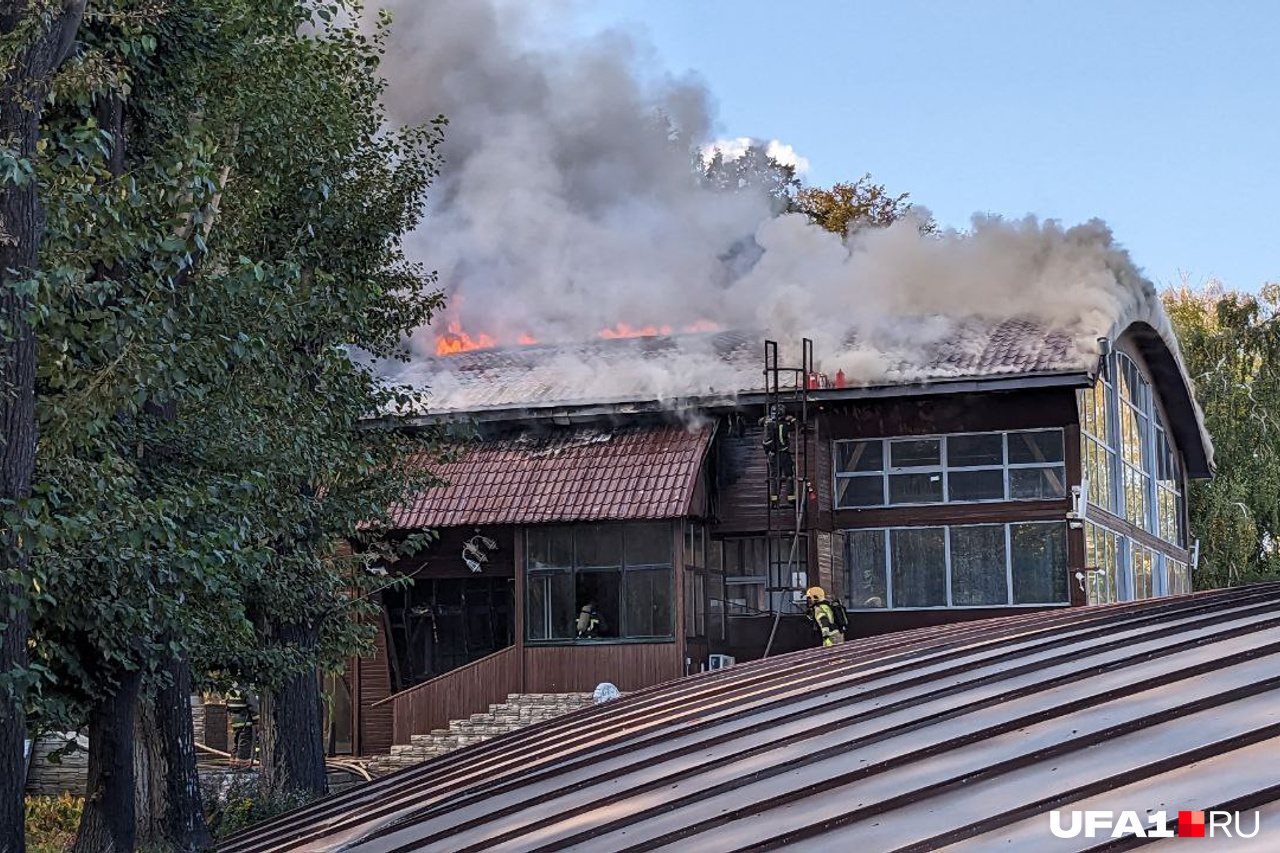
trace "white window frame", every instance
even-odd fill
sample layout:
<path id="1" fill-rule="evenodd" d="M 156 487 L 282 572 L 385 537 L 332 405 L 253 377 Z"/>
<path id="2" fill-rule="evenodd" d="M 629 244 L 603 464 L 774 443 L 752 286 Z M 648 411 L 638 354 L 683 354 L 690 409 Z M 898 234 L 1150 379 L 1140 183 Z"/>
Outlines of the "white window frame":
<path id="1" fill-rule="evenodd" d="M 1012 522 L 1001 521 L 955 524 L 899 525 L 871 528 L 850 528 L 839 531 L 844 537 L 854 533 L 879 533 L 884 557 L 885 607 L 862 607 L 852 602 L 847 605 L 848 609 L 863 612 L 938 610 L 981 610 L 997 608 L 1038 608 L 1070 606 L 1070 582 L 1067 586 L 1067 600 L 1058 602 L 1014 603 L 1012 563 L 1012 525 L 1061 525 L 1064 538 L 1069 530 L 1063 521 L 1054 518 Z M 959 605 L 953 604 L 952 581 L 952 530 L 958 528 L 998 526 L 1004 527 L 1006 602 L 1001 604 Z M 944 570 L 946 603 L 941 605 L 903 607 L 894 605 L 894 590 L 892 568 L 892 532 L 906 530 L 930 530 L 939 528 L 944 531 Z M 845 563 L 840 570 L 845 573 L 842 582 L 851 593 L 852 581 L 847 575 L 849 567 Z"/>
<path id="2" fill-rule="evenodd" d="M 895 436 L 861 439 L 841 439 L 833 442 L 832 469 L 835 509 L 840 510 L 853 510 L 953 504 L 972 504 L 1064 500 L 1069 492 L 1067 485 L 1065 432 L 1059 426 L 1029 429 L 972 431 L 913 436 Z M 975 435 L 1000 435 L 1002 458 L 1000 465 L 950 466 L 948 456 L 948 439 Z M 1062 440 L 1063 459 L 1057 462 L 1010 463 L 1010 437 L 1023 434 L 1057 432 Z M 1056 468 L 1062 469 L 1064 495 L 1053 498 L 1011 498 L 1011 470 L 1051 470 Z M 939 474 L 942 478 L 942 499 L 938 501 L 890 502 L 890 480 L 892 476 L 905 474 Z M 966 473 L 984 471 L 1002 471 L 1003 496 L 996 498 L 968 499 L 951 499 L 950 477 L 951 473 Z M 891 450 L 893 444 L 910 441 L 939 441 L 939 465 L 905 467 L 892 465 Z M 838 469 L 841 445 L 858 444 L 871 444 L 879 442 L 882 462 L 881 471 L 843 472 Z M 848 505 L 840 502 L 841 482 L 854 479 L 881 478 L 881 504 Z"/>

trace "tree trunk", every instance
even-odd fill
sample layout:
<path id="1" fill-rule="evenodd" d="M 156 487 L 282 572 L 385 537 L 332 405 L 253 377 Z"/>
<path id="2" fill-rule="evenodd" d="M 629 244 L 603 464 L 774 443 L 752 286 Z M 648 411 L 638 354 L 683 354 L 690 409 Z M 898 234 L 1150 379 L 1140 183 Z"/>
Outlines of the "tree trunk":
<path id="1" fill-rule="evenodd" d="M 73 853 L 132 853 L 135 849 L 136 826 L 135 815 L 135 784 L 134 719 L 142 679 L 141 672 L 131 671 L 122 673 L 114 693 L 100 701 L 91 709 L 89 720 L 88 792 Z"/>
<path id="2" fill-rule="evenodd" d="M 36 356 L 34 335 L 29 320 L 32 298 L 12 285 L 28 277 L 38 264 L 43 212 L 33 179 L 17 183 L 0 180 L 0 340 L 0 500 L 10 505 L 10 511 L 25 512 L 22 502 L 30 497 L 36 450 L 34 387 Z M 25 846 L 23 793 L 26 779 L 24 687 L 29 629 L 26 576 L 29 558 L 28 548 L 13 530 L 20 525 L 6 525 L 0 540 L 0 576 L 11 580 L 0 585 L 0 728 L 0 853 L 23 853 Z M 85 0 L 65 0 L 61 10 L 44 19 L 32 0 L 0 0 L 0 39 L 16 51 L 0 67 L 0 143 L 19 158 L 34 158 L 41 114 L 50 78 L 70 51 L 84 11 Z M 18 32 L 27 36 L 17 42 Z"/>
<path id="3" fill-rule="evenodd" d="M 203 811 L 195 749 L 195 737 L 190 705 L 192 681 L 189 663 L 185 657 L 174 655 L 167 661 L 165 671 L 168 677 L 156 696 L 155 713 L 164 769 L 161 825 L 163 830 L 162 842 L 176 853 L 194 853 L 213 849 L 213 842 Z"/>
<path id="4" fill-rule="evenodd" d="M 303 672 L 291 674 L 262 708 L 264 772 L 270 785 L 307 793 L 319 797 L 328 793 L 323 744 L 323 720 L 318 673 L 313 667 Z M 275 624 L 274 628 L 275 642 L 284 646 L 296 646 L 311 654 L 319 643 L 318 631 L 315 627 L 293 624 Z"/>

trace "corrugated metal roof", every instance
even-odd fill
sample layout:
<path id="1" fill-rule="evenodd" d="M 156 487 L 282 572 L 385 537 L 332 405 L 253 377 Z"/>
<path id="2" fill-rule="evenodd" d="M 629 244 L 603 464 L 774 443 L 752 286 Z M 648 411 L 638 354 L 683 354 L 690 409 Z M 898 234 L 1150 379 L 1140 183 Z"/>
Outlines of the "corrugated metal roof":
<path id="1" fill-rule="evenodd" d="M 471 851 L 765 851 L 790 844 L 817 851 L 1051 851 L 1116 849 L 1112 838 L 1057 839 L 1049 831 L 1049 810 L 1156 810 L 1263 809 L 1262 849 L 1274 849 L 1280 818 L 1280 584 L 1097 607 L 1072 608 L 914 631 L 793 654 L 676 681 L 474 746 L 286 815 L 226 844 L 225 853 Z"/>
<path id="2" fill-rule="evenodd" d="M 710 430 L 668 425 L 610 430 L 568 429 L 546 434 L 468 444 L 454 460 L 432 470 L 448 484 L 425 491 L 406 504 L 392 508 L 395 526 L 407 529 L 496 524 L 516 524 L 608 520 L 667 519 L 686 514 L 710 437 Z"/>
<path id="3" fill-rule="evenodd" d="M 724 396 L 763 389 L 763 334 L 733 332 L 621 339 L 473 351 L 419 362 L 409 379 L 430 388 L 430 409 L 437 413 Z M 925 317 L 902 320 L 896 341 L 865 345 L 865 352 L 875 354 L 874 384 L 886 385 L 1034 373 L 1089 372 L 1097 367 L 1082 355 L 1071 334 L 1026 317 L 998 319 Z M 851 351 L 864 349 L 855 337 L 846 344 Z"/>

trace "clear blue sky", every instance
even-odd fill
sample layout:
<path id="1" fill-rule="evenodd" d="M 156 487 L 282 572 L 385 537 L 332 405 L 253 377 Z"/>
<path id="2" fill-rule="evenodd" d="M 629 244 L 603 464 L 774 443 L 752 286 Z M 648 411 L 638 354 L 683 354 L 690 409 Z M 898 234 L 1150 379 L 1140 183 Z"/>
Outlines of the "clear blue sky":
<path id="1" fill-rule="evenodd" d="M 969 2 L 842 2 L 838 0 L 584 0 L 577 24 L 584 32 L 622 24 L 645 31 L 664 65 L 677 72 L 695 71 L 718 99 L 719 135 L 781 139 L 810 161 L 809 181 L 822 184 L 870 172 L 893 191 L 907 191 L 944 225 L 963 227 L 975 210 L 1016 217 L 1029 213 L 1073 223 L 1094 217 L 1105 219 L 1153 281 L 1171 284 L 1184 269 L 1196 282 L 1215 275 L 1231 287 L 1254 290 L 1267 280 L 1280 280 L 1280 2 L 1142 2 L 973 0 Z"/>

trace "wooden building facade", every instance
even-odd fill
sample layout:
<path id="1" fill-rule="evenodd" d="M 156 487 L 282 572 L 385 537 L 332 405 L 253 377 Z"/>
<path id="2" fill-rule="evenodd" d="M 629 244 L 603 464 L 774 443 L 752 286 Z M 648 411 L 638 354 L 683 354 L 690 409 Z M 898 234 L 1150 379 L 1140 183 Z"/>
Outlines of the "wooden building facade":
<path id="1" fill-rule="evenodd" d="M 629 692 L 701 670 L 718 654 L 743 660 L 802 647 L 815 641 L 803 613 L 802 590 L 816 584 L 850 608 L 852 637 L 1004 614 L 1189 592 L 1193 552 L 1186 520 L 1186 480 L 1211 475 L 1211 450 L 1174 349 L 1146 323 L 1133 323 L 1103 344 L 1100 357 L 1081 368 L 1048 370 L 1000 337 L 986 370 L 876 387 L 814 389 L 802 432 L 808 469 L 798 472 L 800 512 L 767 516 L 770 490 L 760 424 L 766 410 L 759 394 L 687 408 L 589 405 L 470 414 L 480 433 L 441 474 L 450 482 L 397 511 L 405 530 L 435 529 L 440 537 L 425 553 L 394 568 L 415 577 L 413 587 L 384 597 L 377 656 L 354 665 L 350 701 L 352 752 L 375 753 L 502 701 L 507 694 L 590 691 L 603 681 Z M 576 618 L 591 603 L 601 621 L 595 636 L 579 637 Z"/>

